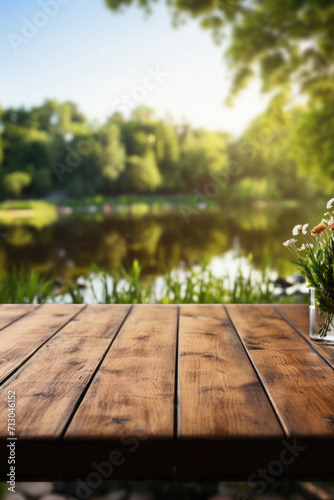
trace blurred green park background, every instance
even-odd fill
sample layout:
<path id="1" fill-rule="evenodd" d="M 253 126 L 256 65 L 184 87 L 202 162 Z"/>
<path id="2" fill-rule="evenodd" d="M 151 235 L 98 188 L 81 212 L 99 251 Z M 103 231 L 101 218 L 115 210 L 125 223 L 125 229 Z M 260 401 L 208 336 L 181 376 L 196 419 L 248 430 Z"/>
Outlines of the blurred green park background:
<path id="1" fill-rule="evenodd" d="M 170 0 L 167 4 L 173 23 L 182 31 L 184 21 L 195 22 L 212 34 L 215 43 L 224 40 L 224 62 L 230 66 L 231 84 L 228 102 L 238 102 L 240 93 L 253 78 L 261 82 L 263 92 L 268 95 L 267 109 L 252 120 L 242 133 L 195 126 L 188 120 L 175 120 L 171 114 L 162 117 L 147 105 L 135 106 L 128 114 L 116 109 L 103 123 L 85 116 L 76 102 L 55 100 L 52 96 L 36 106 L 3 106 L 0 110 L 0 263 L 4 274 L 23 266 L 29 272 L 37 271 L 45 279 L 58 279 L 68 283 L 91 277 L 93 263 L 112 276 L 123 267 L 126 273 L 132 270 L 134 261 L 139 261 L 142 277 L 149 280 L 178 269 L 192 269 L 196 264 L 206 262 L 216 277 L 231 269 L 231 260 L 244 257 L 250 263 L 248 268 L 262 269 L 265 259 L 267 268 L 285 277 L 293 274 L 293 268 L 281 243 L 288 237 L 294 223 L 317 223 L 325 201 L 333 195 L 334 149 L 334 63 L 334 6 L 332 1 L 292 0 L 260 0 L 196 1 Z M 146 12 L 155 5 L 154 1 L 107 0 L 106 15 L 111 16 L 136 4 Z M 192 106 L 203 105 L 204 93 Z"/>

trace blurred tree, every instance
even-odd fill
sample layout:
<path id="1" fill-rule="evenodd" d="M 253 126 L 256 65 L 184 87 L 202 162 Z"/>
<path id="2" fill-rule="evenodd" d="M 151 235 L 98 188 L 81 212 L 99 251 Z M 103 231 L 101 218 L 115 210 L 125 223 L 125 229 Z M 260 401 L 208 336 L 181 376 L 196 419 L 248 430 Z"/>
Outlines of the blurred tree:
<path id="1" fill-rule="evenodd" d="M 4 190 L 6 195 L 17 198 L 21 196 L 23 189 L 30 185 L 31 181 L 31 175 L 26 172 L 16 171 L 9 174 L 6 174 L 3 179 Z"/>
<path id="2" fill-rule="evenodd" d="M 32 128 L 34 124 L 32 115 L 30 110 L 27 110 L 22 107 L 13 109 L 15 108 L 10 107 L 3 111 L 3 120 L 5 124 L 15 124 L 18 126 L 29 128 Z"/>
<path id="3" fill-rule="evenodd" d="M 58 120 L 59 118 L 59 130 L 62 135 L 64 135 L 67 133 L 76 133 L 86 131 L 86 133 L 89 129 L 86 118 L 79 110 L 77 105 L 74 103 L 69 101 L 60 105 L 58 113 L 59 113 Z"/>
<path id="4" fill-rule="evenodd" d="M 79 175 L 74 174 L 69 177 L 66 188 L 67 194 L 72 198 L 81 198 L 94 196 L 96 192 L 94 185 L 93 185 Z"/>
<path id="5" fill-rule="evenodd" d="M 174 24 L 179 26 L 188 18 L 198 18 L 202 27 L 210 31 L 217 42 L 228 36 L 228 46 L 226 54 L 231 70 L 231 90 L 229 101 L 248 85 L 249 81 L 254 77 L 261 77 L 263 91 L 271 93 L 272 105 L 281 110 L 298 94 L 306 99 L 309 110 L 300 131 L 303 165 L 311 171 L 319 167 L 334 178 L 334 149 L 330 137 L 333 133 L 334 99 L 334 2 L 330 0 L 247 0 L 165 0 L 171 11 Z M 105 0 L 108 7 L 115 11 L 121 10 L 130 5 L 137 4 L 148 11 L 156 0 Z"/>
<path id="6" fill-rule="evenodd" d="M 31 117 L 31 126 L 39 130 L 42 130 L 52 135 L 57 133 L 59 125 L 59 118 L 60 106 L 56 100 L 47 100 L 40 106 L 34 107 L 30 113 Z"/>
<path id="7" fill-rule="evenodd" d="M 158 164 L 158 167 L 163 179 L 163 187 L 169 189 L 177 188 L 180 183 L 180 172 L 179 163 L 178 163 L 180 155 L 178 139 L 175 129 L 161 120 L 155 124 L 155 130 L 153 134 L 149 135 L 148 140 L 154 147 L 155 152 Z"/>
<path id="8" fill-rule="evenodd" d="M 229 197 L 230 202 L 248 204 L 251 202 L 276 200 L 280 199 L 280 193 L 276 186 L 274 178 L 266 177 L 258 178 L 260 177 L 250 177 L 248 176 L 243 178 L 234 185 Z"/>
<path id="9" fill-rule="evenodd" d="M 101 162 L 101 173 L 104 178 L 114 183 L 125 169 L 125 164 L 126 156 L 124 147 L 120 140 L 120 129 L 115 123 L 111 123 L 104 130 L 103 150 Z"/>
<path id="10" fill-rule="evenodd" d="M 11 122 L 5 122 L 5 130 L 3 135 L 4 145 L 4 167 L 14 171 L 16 168 L 24 169 L 28 163 L 32 163 L 37 169 L 51 164 L 52 156 L 52 142 L 50 136 L 44 131 L 37 130 L 33 128 L 24 127 Z"/>
<path id="11" fill-rule="evenodd" d="M 103 147 L 100 142 L 98 134 L 87 133 L 87 134 L 82 133 L 74 136 L 72 140 L 66 143 L 66 149 L 61 161 L 67 166 L 70 166 L 69 172 L 64 176 L 64 186 L 71 197 L 78 198 L 85 196 L 92 196 L 96 194 L 103 184 L 101 172 L 101 162 L 103 154 Z"/>
<path id="12" fill-rule="evenodd" d="M 333 78 L 334 43 L 334 5 L 332 0 L 224 0 L 220 1 L 210 0 L 168 0 L 167 3 L 171 10 L 176 24 L 180 24 L 190 17 L 198 17 L 202 27 L 211 31 L 216 41 L 220 41 L 230 30 L 228 24 L 232 25 L 231 39 L 227 53 L 234 73 L 233 92 L 237 92 L 244 87 L 250 77 L 256 74 L 255 66 L 259 69 L 263 82 L 264 90 L 290 88 L 298 83 L 302 91 L 318 97 L 322 100 L 333 92 L 334 85 Z M 115 11 L 136 3 L 147 9 L 157 0 L 105 0 L 106 4 Z"/>
<path id="13" fill-rule="evenodd" d="M 152 142 L 151 140 L 154 135 L 156 123 L 154 117 L 154 112 L 150 107 L 140 106 L 133 110 L 129 121 L 125 122 L 122 127 L 122 139 L 125 145 L 126 152 L 128 156 L 144 156 L 152 146 Z"/>
<path id="14" fill-rule="evenodd" d="M 52 170 L 48 167 L 40 169 L 36 172 L 34 172 L 32 181 L 31 188 L 35 195 L 39 197 L 43 197 L 49 194 L 52 189 Z"/>
<path id="15" fill-rule="evenodd" d="M 278 115 L 271 109 L 255 118 L 240 138 L 231 144 L 229 150 L 230 160 L 239 166 L 239 173 L 231 178 L 231 184 L 236 183 L 234 191 L 234 185 L 229 197 L 232 202 L 238 199 L 245 202 L 252 197 L 256 192 L 250 180 L 261 184 L 263 191 L 259 188 L 258 193 L 259 199 L 268 199 L 261 179 L 268 178 L 267 191 L 269 198 L 299 199 L 311 197 L 318 191 L 318 186 L 314 184 L 314 178 L 306 173 L 299 158 L 300 150 L 300 141 L 296 139 L 298 130 L 304 119 L 305 109 L 296 107 Z M 247 196 L 247 188 L 249 188 L 249 192 Z"/>
<path id="16" fill-rule="evenodd" d="M 228 163 L 227 148 L 227 143 L 226 138 L 223 133 L 208 131 L 201 129 L 187 136 L 184 141 L 182 147 L 181 164 L 187 185 L 194 187 L 201 187 L 205 182 L 213 181 L 209 174 L 214 174 L 224 170 Z"/>
<path id="17" fill-rule="evenodd" d="M 143 106 L 138 106 L 132 111 L 131 116 L 131 121 L 135 122 L 141 125 L 148 125 L 152 124 L 155 120 L 155 112 L 152 108 L 145 106 L 141 105 Z"/>
<path id="18" fill-rule="evenodd" d="M 122 178 L 122 183 L 125 188 L 128 188 L 133 191 L 146 192 L 154 191 L 161 183 L 161 176 L 158 169 L 153 151 L 150 150 L 141 158 L 137 156 L 131 156 L 127 158 L 126 169 Z"/>
<path id="19" fill-rule="evenodd" d="M 333 140 L 334 120 L 334 98 L 332 97 L 321 103 L 311 104 L 308 110 L 301 115 L 294 139 L 295 148 L 297 152 L 297 161 L 303 171 L 311 174 L 323 184 L 326 194 L 332 194 L 334 187 L 334 144 Z"/>

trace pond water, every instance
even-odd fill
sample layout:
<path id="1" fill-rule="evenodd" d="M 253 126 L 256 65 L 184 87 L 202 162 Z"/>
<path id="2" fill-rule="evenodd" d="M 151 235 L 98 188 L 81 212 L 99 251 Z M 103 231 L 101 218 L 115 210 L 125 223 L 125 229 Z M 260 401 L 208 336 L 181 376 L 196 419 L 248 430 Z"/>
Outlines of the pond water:
<path id="1" fill-rule="evenodd" d="M 122 266 L 129 270 L 134 259 L 139 259 L 144 276 L 158 276 L 173 269 L 190 267 L 201 261 L 213 263 L 216 268 L 227 267 L 227 271 L 231 270 L 232 261 L 235 256 L 251 257 L 254 267 L 260 269 L 266 257 L 270 268 L 278 271 L 282 276 L 292 274 L 296 268 L 290 263 L 291 255 L 281 242 L 291 237 L 291 229 L 295 224 L 309 222 L 313 225 L 320 221 L 323 213 L 322 208 L 315 209 L 311 205 L 290 207 L 267 206 L 260 208 L 238 208 L 218 209 L 212 212 L 203 212 L 190 218 L 190 223 L 186 224 L 180 213 L 175 212 L 159 216 L 125 217 L 105 216 L 101 213 L 58 217 L 56 222 L 40 227 L 33 221 L 28 220 L 5 226 L 0 224 L 0 265 L 6 270 L 23 265 L 29 270 L 35 269 L 46 276 L 72 281 L 81 276 L 86 277 L 90 274 L 93 262 L 111 274 Z"/>

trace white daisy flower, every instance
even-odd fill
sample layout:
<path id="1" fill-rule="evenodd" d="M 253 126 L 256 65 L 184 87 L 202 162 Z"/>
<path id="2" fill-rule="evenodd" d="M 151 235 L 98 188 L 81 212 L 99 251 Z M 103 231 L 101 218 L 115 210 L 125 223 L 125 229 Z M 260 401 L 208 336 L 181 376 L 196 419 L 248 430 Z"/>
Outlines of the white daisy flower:
<path id="1" fill-rule="evenodd" d="M 297 242 L 298 241 L 294 238 L 292 238 L 288 240 L 283 243 L 284 246 L 288 247 L 292 245 L 292 244 Z"/>
<path id="2" fill-rule="evenodd" d="M 308 224 L 304 224 L 302 227 L 302 234 L 305 235 L 308 233 L 309 228 L 309 224 L 307 223 Z"/>
<path id="3" fill-rule="evenodd" d="M 330 199 L 327 203 L 326 208 L 328 209 L 332 209 L 334 205 L 334 198 Z"/>
<path id="4" fill-rule="evenodd" d="M 302 231 L 302 225 L 299 224 L 294 227 L 292 231 L 292 235 L 295 236 L 299 235 Z"/>
<path id="5" fill-rule="evenodd" d="M 311 242 L 310 244 L 308 243 L 304 246 L 307 248 L 313 248 L 314 246 Z"/>
<path id="6" fill-rule="evenodd" d="M 298 249 L 296 250 L 301 251 L 305 250 L 306 246 L 305 248 L 305 244 L 301 244 L 303 245 Z"/>

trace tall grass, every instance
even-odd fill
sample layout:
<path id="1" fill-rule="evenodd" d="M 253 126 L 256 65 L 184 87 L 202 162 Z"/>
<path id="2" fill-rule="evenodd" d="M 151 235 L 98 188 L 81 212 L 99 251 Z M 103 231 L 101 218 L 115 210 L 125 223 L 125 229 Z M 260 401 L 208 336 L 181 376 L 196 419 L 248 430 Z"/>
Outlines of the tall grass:
<path id="1" fill-rule="evenodd" d="M 17 303 L 43 303 L 52 296 L 54 288 L 54 284 L 53 280 L 44 280 L 37 272 L 33 271 L 29 273 L 24 268 L 18 269 L 14 268 L 11 273 L 0 272 L 0 303 L 4 304 Z"/>
<path id="2" fill-rule="evenodd" d="M 233 303 L 271 303 L 275 301 L 275 297 L 271 280 L 264 270 L 260 276 L 253 269 L 246 273 L 240 269 L 234 281 L 229 276 L 217 277 L 207 264 L 203 264 L 198 268 L 182 272 L 174 271 L 168 273 L 164 276 L 148 281 L 143 278 L 139 262 L 135 260 L 129 272 L 122 268 L 112 276 L 94 266 L 92 274 L 86 284 L 86 289 L 81 286 L 72 285 L 63 295 L 64 301 L 70 301 L 74 303 L 81 303 L 90 302 L 106 304 L 146 304 L 151 303 L 174 304 Z"/>
<path id="3" fill-rule="evenodd" d="M 35 272 L 28 273 L 22 269 L 18 271 L 14 269 L 10 274 L 0 274 L 0 303 L 40 303 L 44 302 L 71 303 L 128 304 L 146 304 L 151 303 L 172 304 L 267 303 L 277 302 L 277 298 L 274 293 L 274 288 L 266 270 L 260 274 L 251 268 L 246 272 L 240 268 L 234 280 L 230 276 L 217 277 L 207 264 L 203 264 L 197 268 L 186 271 L 172 271 L 161 277 L 148 281 L 143 278 L 139 262 L 135 260 L 129 272 L 122 268 L 112 276 L 93 265 L 91 275 L 84 285 L 72 284 L 57 290 L 53 280 L 43 280 L 39 274 Z"/>

